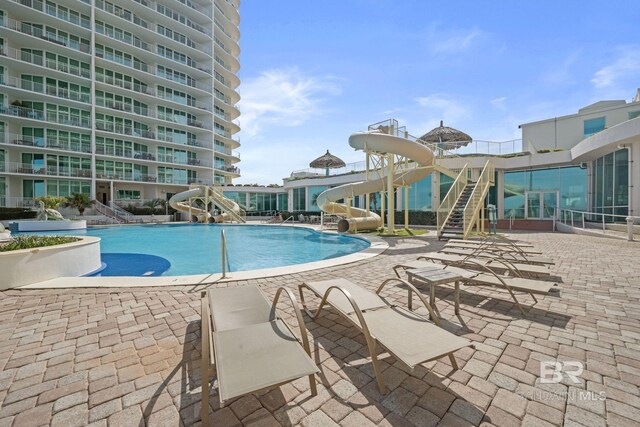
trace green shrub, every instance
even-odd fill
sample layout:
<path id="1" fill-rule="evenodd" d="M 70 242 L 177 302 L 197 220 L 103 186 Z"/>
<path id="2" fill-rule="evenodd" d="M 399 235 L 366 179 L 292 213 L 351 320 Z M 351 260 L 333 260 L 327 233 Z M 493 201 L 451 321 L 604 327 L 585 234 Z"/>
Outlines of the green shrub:
<path id="1" fill-rule="evenodd" d="M 33 219 L 37 217 L 37 212 L 29 209 L 19 208 L 0 208 L 0 220 L 6 220 L 29 219 Z"/>
<path id="2" fill-rule="evenodd" d="M 50 246 L 58 245 L 75 242 L 80 240 L 80 238 L 67 236 L 57 236 L 21 235 L 12 239 L 12 240 L 5 244 L 0 245 L 0 252 L 4 252 L 17 250 L 28 249 Z"/>
<path id="3" fill-rule="evenodd" d="M 540 149 L 536 152 L 541 153 L 549 153 L 551 150 L 547 148 L 542 148 L 544 149 Z"/>
<path id="4" fill-rule="evenodd" d="M 43 197 L 38 197 L 34 199 L 37 201 L 42 201 L 46 209 L 57 209 L 62 203 L 66 202 L 67 198 L 63 197 L 45 196 Z"/>

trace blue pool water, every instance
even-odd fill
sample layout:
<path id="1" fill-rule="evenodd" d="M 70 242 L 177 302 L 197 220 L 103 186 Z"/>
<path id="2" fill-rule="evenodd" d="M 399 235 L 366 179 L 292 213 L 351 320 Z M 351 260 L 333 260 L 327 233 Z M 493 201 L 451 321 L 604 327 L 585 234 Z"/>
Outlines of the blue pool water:
<path id="1" fill-rule="evenodd" d="M 369 248 L 369 242 L 359 238 L 321 233 L 304 228 L 260 225 L 252 226 L 208 224 L 192 224 L 188 225 L 156 225 L 89 228 L 85 231 L 53 232 L 47 234 L 87 235 L 101 238 L 102 262 L 108 266 L 99 275 L 108 276 L 166 276 L 213 273 L 221 272 L 221 229 L 225 230 L 230 271 L 241 271 L 299 264 L 339 257 Z"/>

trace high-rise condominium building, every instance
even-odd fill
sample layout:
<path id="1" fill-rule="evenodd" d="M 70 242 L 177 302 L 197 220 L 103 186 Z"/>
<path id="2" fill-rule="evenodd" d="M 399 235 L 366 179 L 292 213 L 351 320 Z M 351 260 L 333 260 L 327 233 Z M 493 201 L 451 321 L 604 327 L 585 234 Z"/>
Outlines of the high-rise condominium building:
<path id="1" fill-rule="evenodd" d="M 239 0 L 0 0 L 0 206 L 19 206 L 38 196 L 67 196 L 74 193 L 84 193 L 104 204 L 119 201 L 167 198 L 193 183 L 226 184 L 239 175 L 236 133 L 240 130 L 237 121 L 239 53 Z"/>

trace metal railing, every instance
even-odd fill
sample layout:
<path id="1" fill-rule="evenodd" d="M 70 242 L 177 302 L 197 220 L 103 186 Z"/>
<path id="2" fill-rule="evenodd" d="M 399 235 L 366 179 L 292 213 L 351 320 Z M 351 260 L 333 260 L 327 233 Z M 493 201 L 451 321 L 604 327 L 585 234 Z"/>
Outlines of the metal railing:
<path id="1" fill-rule="evenodd" d="M 227 268 L 230 272 L 230 264 L 227 247 L 225 231 L 222 228 L 221 233 L 221 254 L 222 274 L 222 278 L 226 278 Z"/>
<path id="2" fill-rule="evenodd" d="M 134 217 L 134 215 L 124 209 L 116 204 L 112 201 L 110 203 L 110 207 L 117 216 L 118 218 L 122 218 L 126 224 L 132 221 Z"/>
<path id="3" fill-rule="evenodd" d="M 91 170 L 79 168 L 69 167 L 55 166 L 37 165 L 25 163 L 8 163 L 5 172 L 12 173 L 33 175 L 56 176 L 87 178 L 91 178 L 92 175 Z"/>
<path id="4" fill-rule="evenodd" d="M 97 212 L 112 220 L 113 221 L 118 224 L 125 222 L 123 219 L 118 218 L 117 214 L 109 207 L 94 199 L 93 204 L 93 205 L 96 211 Z"/>
<path id="5" fill-rule="evenodd" d="M 0 20 L 0 25 L 10 29 L 54 43 L 63 46 L 86 53 L 91 53 L 90 45 L 83 43 L 79 43 L 69 38 L 61 38 L 46 32 L 41 28 L 36 27 L 29 23 L 19 21 L 5 16 L 4 20 Z"/>
<path id="6" fill-rule="evenodd" d="M 50 112 L 11 105 L 9 106 L 0 105 L 0 114 L 5 114 L 30 119 L 44 121 L 66 125 L 86 128 L 90 128 L 91 126 L 90 120 L 76 116 L 72 116 L 68 113 Z"/>
<path id="7" fill-rule="evenodd" d="M 437 210 L 437 231 L 438 237 L 440 237 L 443 229 L 457 202 L 468 182 L 468 164 L 465 164 L 459 173 L 445 197 L 443 198 L 441 203 Z"/>
<path id="8" fill-rule="evenodd" d="M 119 64 L 130 69 L 133 69 L 150 75 L 156 77 L 191 88 L 195 88 L 206 92 L 211 93 L 213 86 L 204 84 L 201 82 L 194 80 L 192 84 L 176 79 L 167 78 L 163 72 L 159 72 L 155 66 L 144 64 L 146 63 L 125 62 L 117 60 L 115 56 L 111 55 L 107 55 L 103 52 L 96 52 L 96 57 L 114 63 Z"/>
<path id="9" fill-rule="evenodd" d="M 44 57 L 43 55 L 39 55 L 5 46 L 6 47 L 0 47 L 0 55 L 9 57 L 17 60 L 35 65 L 42 66 L 65 73 L 86 78 L 90 78 L 90 68 L 84 68 L 73 65 Z"/>
<path id="10" fill-rule="evenodd" d="M 567 209 L 560 209 L 558 217 L 558 222 L 574 227 L 578 226 L 583 229 L 590 228 L 585 226 L 588 224 L 600 224 L 604 235 L 605 234 L 607 225 L 624 223 L 629 223 L 629 219 L 631 220 L 631 224 L 638 223 L 640 224 L 640 217 L 636 216 L 613 214 L 592 212 L 588 211 L 582 211 Z M 614 220 L 608 222 L 605 218 L 611 218 Z M 618 222 L 615 218 L 619 218 Z"/>
<path id="11" fill-rule="evenodd" d="M 467 239 L 473 227 L 480 212 L 484 205 L 484 200 L 491 186 L 494 185 L 495 169 L 493 164 L 491 161 L 487 161 L 476 183 L 463 212 L 464 235 L 464 239 Z"/>
<path id="12" fill-rule="evenodd" d="M 214 186 L 209 186 L 212 198 L 213 203 L 218 206 L 234 220 L 239 223 L 246 223 L 246 214 L 245 210 L 241 208 L 238 204 L 231 200 L 225 197 L 222 188 Z"/>
<path id="13" fill-rule="evenodd" d="M 108 108 L 112 110 L 126 112 L 147 118 L 153 118 L 175 124 L 183 125 L 200 128 L 200 129 L 213 130 L 213 123 L 209 121 L 207 122 L 197 120 L 178 114 L 173 114 L 162 112 L 157 112 L 152 109 L 136 106 L 132 103 L 118 102 L 102 98 L 96 98 L 96 106 Z"/>
<path id="14" fill-rule="evenodd" d="M 17 134 L 0 134 L 0 144 L 12 144 L 40 148 L 47 148 L 82 153 L 91 153 L 90 144 L 79 141 L 72 141 L 68 138 L 63 140 L 63 139 L 51 137 L 36 137 Z"/>
<path id="15" fill-rule="evenodd" d="M 0 85 L 16 88 L 28 91 L 57 97 L 84 103 L 91 103 L 91 98 L 90 94 L 76 91 L 71 91 L 67 89 L 60 88 L 42 83 L 34 82 L 29 80 L 14 78 L 16 77 L 8 77 L 0 78 Z"/>
<path id="16" fill-rule="evenodd" d="M 81 18 L 81 15 L 73 15 L 68 13 L 61 13 L 60 10 L 54 7 L 54 11 L 58 12 L 53 15 L 57 18 L 70 23 L 78 26 L 85 29 L 90 29 L 91 25 L 90 20 Z M 44 1 L 38 0 L 9 0 L 11 1 L 33 9 L 45 13 L 49 16 L 52 16 L 51 12 L 48 9 Z"/>

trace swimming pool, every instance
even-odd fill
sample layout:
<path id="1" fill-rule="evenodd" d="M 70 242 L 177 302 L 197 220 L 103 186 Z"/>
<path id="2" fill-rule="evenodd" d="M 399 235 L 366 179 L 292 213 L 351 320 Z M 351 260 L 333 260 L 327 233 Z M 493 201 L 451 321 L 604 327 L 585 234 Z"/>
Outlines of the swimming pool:
<path id="1" fill-rule="evenodd" d="M 225 230 L 228 257 L 229 271 L 242 271 L 300 264 L 340 257 L 364 250 L 370 246 L 369 242 L 361 238 L 317 232 L 308 228 L 259 225 L 184 224 L 174 225 L 153 225 L 110 227 L 96 227 L 81 231 L 46 233 L 51 234 L 86 235 L 101 238 L 101 258 L 106 267 L 99 275 L 106 276 L 171 276 L 216 273 L 221 272 L 221 230 Z"/>

